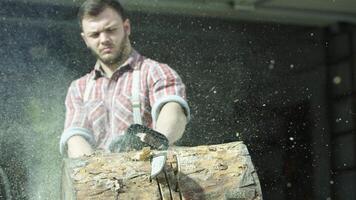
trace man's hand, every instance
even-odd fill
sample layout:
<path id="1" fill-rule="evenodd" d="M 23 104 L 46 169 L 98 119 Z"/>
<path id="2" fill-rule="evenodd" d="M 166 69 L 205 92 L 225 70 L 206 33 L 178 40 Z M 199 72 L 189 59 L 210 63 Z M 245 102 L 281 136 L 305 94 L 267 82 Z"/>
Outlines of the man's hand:
<path id="1" fill-rule="evenodd" d="M 79 136 L 73 136 L 67 141 L 68 149 L 68 157 L 73 158 L 81 157 L 87 155 L 91 155 L 93 152 L 93 150 L 91 146 L 83 137 Z"/>

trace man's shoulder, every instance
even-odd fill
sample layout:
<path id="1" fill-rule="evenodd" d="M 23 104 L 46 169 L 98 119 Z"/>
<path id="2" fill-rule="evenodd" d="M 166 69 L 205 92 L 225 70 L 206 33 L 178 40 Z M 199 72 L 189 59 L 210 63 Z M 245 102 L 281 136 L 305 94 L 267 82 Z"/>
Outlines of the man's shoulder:
<path id="1" fill-rule="evenodd" d="M 169 67 L 167 68 L 171 68 L 168 66 L 168 64 L 161 62 L 158 61 L 150 58 L 145 57 L 144 61 L 143 62 L 143 67 L 150 69 L 160 68 L 164 67 L 163 68 Z"/>
<path id="2" fill-rule="evenodd" d="M 88 80 L 92 77 L 93 77 L 94 73 L 95 73 L 93 69 L 92 71 L 91 71 L 88 73 L 78 78 L 73 80 L 71 84 L 71 86 L 74 86 L 85 87 L 86 84 Z"/>
<path id="3" fill-rule="evenodd" d="M 73 81 L 78 81 L 87 80 L 89 78 L 93 78 L 95 74 L 95 70 L 93 68 L 92 70 L 78 78 Z"/>
<path id="4" fill-rule="evenodd" d="M 167 64 L 156 60 L 144 55 L 139 52 L 135 50 L 134 49 L 134 54 L 137 58 L 138 63 L 139 62 L 143 62 L 141 64 L 141 69 L 148 69 L 150 70 L 162 67 L 170 67 Z"/>

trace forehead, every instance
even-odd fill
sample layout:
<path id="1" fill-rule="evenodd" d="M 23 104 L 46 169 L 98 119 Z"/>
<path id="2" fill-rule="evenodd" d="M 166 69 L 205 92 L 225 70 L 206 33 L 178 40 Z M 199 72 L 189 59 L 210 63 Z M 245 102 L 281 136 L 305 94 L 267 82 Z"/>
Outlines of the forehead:
<path id="1" fill-rule="evenodd" d="M 120 15 L 113 9 L 109 7 L 106 7 L 99 15 L 95 16 L 84 16 L 82 23 L 83 31 L 85 32 L 92 31 L 96 31 L 99 29 L 105 28 L 105 27 L 109 26 L 118 25 L 122 25 L 123 23 L 123 21 Z"/>

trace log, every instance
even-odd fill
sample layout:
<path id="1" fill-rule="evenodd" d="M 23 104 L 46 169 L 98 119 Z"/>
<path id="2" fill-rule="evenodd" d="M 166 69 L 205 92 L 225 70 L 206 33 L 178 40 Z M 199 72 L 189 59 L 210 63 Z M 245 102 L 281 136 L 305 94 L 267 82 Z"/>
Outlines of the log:
<path id="1" fill-rule="evenodd" d="M 163 172 L 154 180 L 150 180 L 150 175 L 151 167 L 149 159 L 139 158 L 142 152 L 132 152 L 105 154 L 97 153 L 91 156 L 78 159 L 64 159 L 62 170 L 62 199 L 69 200 L 111 199 L 164 200 L 191 200 L 199 199 L 216 200 L 220 199 L 241 200 L 257 200 L 262 199 L 262 194 L 258 177 L 253 165 L 246 146 L 241 142 L 233 142 L 224 144 L 199 146 L 195 147 L 172 147 L 168 152 L 166 165 Z M 150 153 L 160 153 L 154 151 Z"/>

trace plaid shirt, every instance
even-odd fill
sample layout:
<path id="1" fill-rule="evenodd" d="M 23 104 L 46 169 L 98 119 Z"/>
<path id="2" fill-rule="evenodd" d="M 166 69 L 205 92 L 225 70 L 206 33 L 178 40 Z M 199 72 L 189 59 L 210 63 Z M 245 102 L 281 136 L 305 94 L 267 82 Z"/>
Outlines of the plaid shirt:
<path id="1" fill-rule="evenodd" d="M 69 88 L 65 102 L 66 110 L 65 127 L 61 137 L 60 148 L 62 154 L 67 140 L 72 136 L 77 135 L 81 135 L 91 143 L 94 148 L 108 150 L 111 143 L 118 136 L 124 134 L 126 130 L 133 122 L 133 112 L 131 100 L 133 71 L 140 68 L 140 98 L 142 123 L 148 127 L 153 128 L 158 117 L 159 111 L 165 103 L 174 101 L 179 103 L 183 108 L 189 120 L 189 108 L 186 101 L 185 86 L 177 73 L 168 66 L 146 58 L 135 51 L 133 51 L 127 61 L 116 70 L 111 78 L 106 77 L 98 63 L 98 61 L 93 71 L 77 80 L 73 81 Z M 83 100 L 85 92 L 89 89 L 88 100 Z M 89 81 L 93 81 L 90 87 Z"/>

